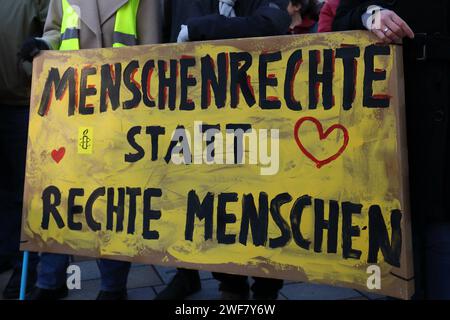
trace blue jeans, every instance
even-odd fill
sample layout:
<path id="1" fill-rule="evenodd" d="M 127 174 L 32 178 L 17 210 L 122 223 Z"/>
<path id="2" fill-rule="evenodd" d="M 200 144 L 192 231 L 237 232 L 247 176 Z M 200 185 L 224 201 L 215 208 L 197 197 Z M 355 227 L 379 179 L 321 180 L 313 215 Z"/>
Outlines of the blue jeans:
<path id="1" fill-rule="evenodd" d="M 42 253 L 40 258 L 40 262 L 38 266 L 38 270 L 37 287 L 44 289 L 52 289 L 50 290 L 58 289 L 66 285 L 66 272 L 69 265 L 70 259 L 69 255 L 56 254 L 48 253 Z"/>
<path id="2" fill-rule="evenodd" d="M 101 291 L 115 292 L 127 289 L 127 280 L 131 265 L 131 263 L 129 262 L 118 261 L 105 259 L 98 259 L 97 262 L 100 271 L 101 277 Z"/>
<path id="3" fill-rule="evenodd" d="M 436 300 L 450 300 L 450 223 L 442 223 L 430 225 L 427 230 L 426 257 L 426 298 Z"/>
<path id="4" fill-rule="evenodd" d="M 70 256 L 60 254 L 42 253 L 38 269 L 38 274 L 37 287 L 44 289 L 57 289 L 66 285 L 66 271 L 69 265 Z M 111 292 L 121 291 L 126 289 L 128 274 L 130 269 L 131 263 L 104 259 L 99 259 L 97 262 L 101 276 L 101 290 Z"/>

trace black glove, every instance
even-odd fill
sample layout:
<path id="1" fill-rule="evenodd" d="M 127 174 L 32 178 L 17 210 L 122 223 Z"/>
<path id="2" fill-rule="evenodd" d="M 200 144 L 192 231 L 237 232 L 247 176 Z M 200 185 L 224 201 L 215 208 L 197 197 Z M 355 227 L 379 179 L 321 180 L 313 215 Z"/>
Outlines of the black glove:
<path id="1" fill-rule="evenodd" d="M 35 38 L 28 38 L 23 44 L 19 54 L 20 58 L 26 61 L 32 62 L 33 58 L 40 53 L 41 50 L 48 50 L 50 49 L 45 41 Z"/>

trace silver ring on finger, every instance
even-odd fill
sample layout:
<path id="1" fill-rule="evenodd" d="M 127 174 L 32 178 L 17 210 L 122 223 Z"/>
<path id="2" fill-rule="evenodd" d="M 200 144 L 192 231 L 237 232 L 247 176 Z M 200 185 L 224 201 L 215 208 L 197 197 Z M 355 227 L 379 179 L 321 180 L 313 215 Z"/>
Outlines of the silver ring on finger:
<path id="1" fill-rule="evenodd" d="M 387 28 L 383 29 L 383 33 L 385 34 L 390 30 L 389 27 L 385 27 Z"/>

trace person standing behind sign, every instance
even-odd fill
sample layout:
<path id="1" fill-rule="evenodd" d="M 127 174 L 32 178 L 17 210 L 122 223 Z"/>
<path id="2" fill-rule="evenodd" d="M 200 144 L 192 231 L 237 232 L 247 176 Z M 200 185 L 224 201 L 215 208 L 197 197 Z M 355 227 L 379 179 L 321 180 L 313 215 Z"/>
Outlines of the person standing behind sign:
<path id="1" fill-rule="evenodd" d="M 283 7 L 281 11 L 277 3 L 281 1 L 287 5 L 287 1 L 280 0 L 191 0 L 171 0 L 172 17 L 170 42 L 205 41 L 212 40 L 255 37 L 270 36 L 285 34 L 289 26 L 289 17 Z"/>
<path id="2" fill-rule="evenodd" d="M 169 0 L 171 24 L 170 42 L 179 42 L 212 40 L 281 35 L 287 34 L 291 20 L 286 10 L 289 0 Z M 174 300 L 183 299 L 201 289 L 201 284 L 198 271 L 179 268 L 176 274 L 167 287 L 157 295 L 156 300 Z M 221 282 L 220 287 L 224 299 L 248 298 L 249 290 L 248 277 L 218 273 L 213 273 L 214 277 Z M 283 280 L 256 278 L 252 288 L 255 297 L 263 299 L 275 299 L 283 285 Z"/>
<path id="3" fill-rule="evenodd" d="M 290 0 L 287 9 L 287 11 L 291 18 L 291 24 L 289 30 L 289 34 L 296 34 L 317 33 L 317 24 L 322 4 L 319 0 Z"/>
<path id="4" fill-rule="evenodd" d="M 162 12 L 161 1 L 157 0 L 51 0 L 43 37 L 30 39 L 23 44 L 21 56 L 31 61 L 41 49 L 64 50 L 72 50 L 127 46 L 160 43 L 162 36 Z M 52 299 L 59 299 L 67 296 L 66 272 L 69 262 L 69 256 L 65 255 L 42 253 L 36 288 L 29 298 L 33 300 Z M 116 300 L 127 299 L 126 284 L 131 263 L 100 259 L 98 263 L 101 275 L 101 290 L 97 298 L 99 300 Z"/>
<path id="5" fill-rule="evenodd" d="M 332 26 L 334 19 L 336 15 L 336 12 L 340 2 L 340 0 L 326 0 L 320 12 L 319 19 L 318 27 L 318 31 L 319 33 L 326 32 L 331 32 L 332 30 Z"/>
<path id="6" fill-rule="evenodd" d="M 21 276 L 21 265 L 22 261 L 19 249 L 23 194 L 29 110 L 31 64 L 19 61 L 17 54 L 24 40 L 31 36 L 42 36 L 49 0 L 2 0 L 0 8 L 0 108 L 2 112 L 0 119 L 0 146 L 2 157 L 2 166 L 0 166 L 0 202 L 2 206 L 0 213 L 0 274 L 12 268 L 14 272 L 3 292 L 4 299 L 17 299 L 19 295 L 19 288 Z M 38 255 L 30 255 L 28 287 L 32 288 L 36 279 L 36 267 L 38 260 Z"/>
<path id="7" fill-rule="evenodd" d="M 402 0 L 393 1 L 383 0 L 371 1 L 349 0 L 341 0 L 333 26 L 334 31 L 340 31 L 356 29 L 368 29 L 386 44 L 403 42 L 404 52 L 406 112 L 408 143 L 408 150 L 411 209 L 415 270 L 416 298 L 439 299 L 450 299 L 450 205 L 448 199 L 450 192 L 450 131 L 449 127 L 450 105 L 450 1 L 431 1 L 425 2 Z"/>

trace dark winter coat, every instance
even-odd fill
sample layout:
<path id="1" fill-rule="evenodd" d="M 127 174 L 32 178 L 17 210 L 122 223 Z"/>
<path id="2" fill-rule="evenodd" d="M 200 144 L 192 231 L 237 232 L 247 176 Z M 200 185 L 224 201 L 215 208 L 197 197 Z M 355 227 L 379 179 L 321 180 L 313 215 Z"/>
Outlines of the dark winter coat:
<path id="1" fill-rule="evenodd" d="M 338 31 L 364 28 L 361 17 L 369 5 L 375 4 L 394 11 L 407 22 L 416 34 L 415 41 L 405 40 L 404 45 L 405 86 L 409 158 L 411 199 L 413 219 L 416 223 L 425 222 L 450 221 L 450 148 L 449 125 L 450 99 L 450 2 L 445 0 L 418 1 L 404 0 L 380 0 L 376 1 L 342 0 L 333 25 L 333 30 Z M 425 51 L 423 43 L 428 43 Z"/>
<path id="2" fill-rule="evenodd" d="M 269 36 L 286 34 L 289 28 L 290 22 L 290 18 L 286 10 L 288 1 L 282 0 L 238 0 L 235 5 L 236 18 L 229 18 L 219 15 L 219 1 L 207 0 L 171 0 L 169 6 L 171 21 L 170 42 L 176 42 L 182 23 L 188 26 L 190 41 L 212 40 L 264 36 Z"/>

